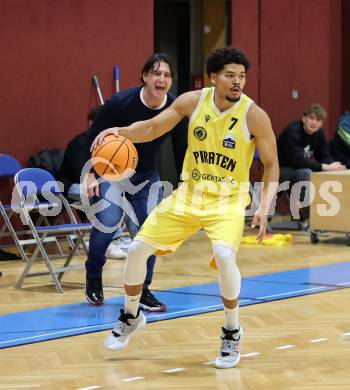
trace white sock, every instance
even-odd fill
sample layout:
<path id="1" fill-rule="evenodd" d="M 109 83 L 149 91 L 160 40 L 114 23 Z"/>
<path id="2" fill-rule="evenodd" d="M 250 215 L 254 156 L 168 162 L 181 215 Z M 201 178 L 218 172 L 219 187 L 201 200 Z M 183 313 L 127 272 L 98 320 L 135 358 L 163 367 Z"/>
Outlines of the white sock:
<path id="1" fill-rule="evenodd" d="M 234 309 L 224 308 L 225 316 L 225 325 L 224 327 L 228 330 L 232 330 L 239 329 L 239 305 L 237 305 Z"/>
<path id="2" fill-rule="evenodd" d="M 140 294 L 133 296 L 132 296 L 125 294 L 125 312 L 130 314 L 134 316 L 135 318 L 137 315 L 137 314 L 139 306 L 139 302 L 141 297 L 141 292 Z"/>

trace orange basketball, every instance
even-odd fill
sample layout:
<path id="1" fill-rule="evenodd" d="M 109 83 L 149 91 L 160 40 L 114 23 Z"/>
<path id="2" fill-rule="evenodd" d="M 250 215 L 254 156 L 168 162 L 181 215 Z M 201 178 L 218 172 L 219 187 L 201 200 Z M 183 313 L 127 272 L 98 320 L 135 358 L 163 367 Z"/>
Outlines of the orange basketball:
<path id="1" fill-rule="evenodd" d="M 95 171 L 98 175 L 109 181 L 118 181 L 130 177 L 135 171 L 138 161 L 138 156 L 136 148 L 130 140 L 122 136 L 109 135 L 104 138 L 103 143 L 94 149 L 92 155 L 92 164 Z"/>

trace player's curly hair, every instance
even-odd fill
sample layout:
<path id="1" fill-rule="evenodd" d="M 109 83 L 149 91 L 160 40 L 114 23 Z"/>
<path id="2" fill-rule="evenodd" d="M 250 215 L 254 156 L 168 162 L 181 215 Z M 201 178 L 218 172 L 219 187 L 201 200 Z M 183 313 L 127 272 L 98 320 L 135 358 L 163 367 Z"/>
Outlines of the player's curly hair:
<path id="1" fill-rule="evenodd" d="M 236 64 L 243 65 L 246 71 L 248 71 L 250 64 L 249 60 L 247 56 L 241 49 L 231 47 L 226 47 L 213 50 L 207 59 L 206 66 L 206 71 L 209 78 L 211 73 L 218 73 L 223 69 L 226 64 Z"/>

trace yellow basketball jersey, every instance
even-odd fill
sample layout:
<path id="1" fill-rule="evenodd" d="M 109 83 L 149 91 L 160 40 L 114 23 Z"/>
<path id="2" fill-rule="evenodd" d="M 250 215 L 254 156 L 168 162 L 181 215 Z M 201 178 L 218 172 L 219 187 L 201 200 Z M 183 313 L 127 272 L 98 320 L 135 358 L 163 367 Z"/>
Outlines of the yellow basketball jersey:
<path id="1" fill-rule="evenodd" d="M 255 140 L 250 137 L 246 122 L 247 111 L 253 102 L 248 96 L 242 94 L 240 100 L 231 108 L 224 112 L 220 112 L 214 102 L 214 88 L 203 88 L 198 104 L 189 121 L 188 134 L 188 146 L 183 167 L 183 180 L 188 183 L 189 189 L 198 189 L 204 192 L 221 194 L 228 193 L 233 194 L 245 188 L 244 192 L 248 191 L 249 185 L 249 172 L 255 149 Z"/>

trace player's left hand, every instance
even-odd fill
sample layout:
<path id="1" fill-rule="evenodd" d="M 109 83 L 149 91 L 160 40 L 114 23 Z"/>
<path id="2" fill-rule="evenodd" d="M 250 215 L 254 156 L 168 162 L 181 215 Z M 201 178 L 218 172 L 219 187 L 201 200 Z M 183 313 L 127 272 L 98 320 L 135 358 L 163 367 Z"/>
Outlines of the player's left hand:
<path id="1" fill-rule="evenodd" d="M 254 215 L 253 220 L 251 226 L 254 227 L 259 226 L 259 231 L 256 237 L 257 241 L 261 244 L 263 240 L 266 233 L 267 225 L 267 215 L 263 212 L 261 210 L 257 210 Z"/>

